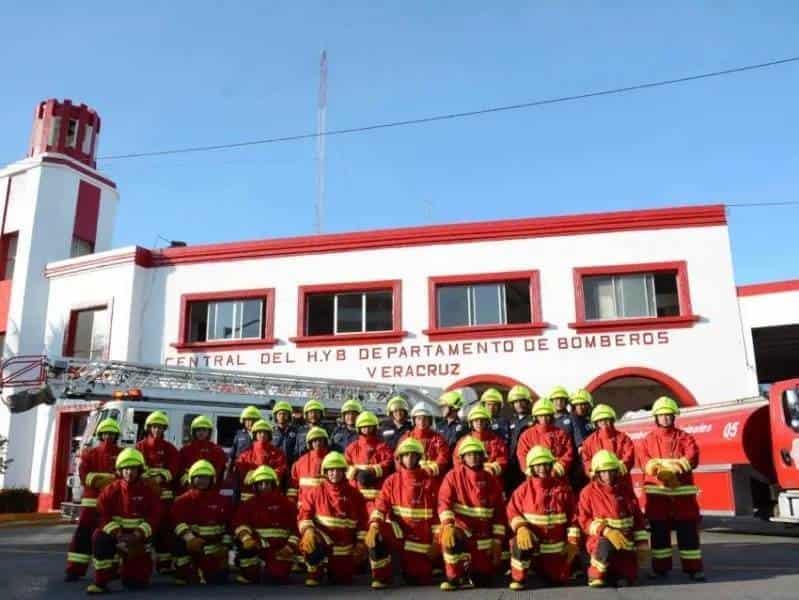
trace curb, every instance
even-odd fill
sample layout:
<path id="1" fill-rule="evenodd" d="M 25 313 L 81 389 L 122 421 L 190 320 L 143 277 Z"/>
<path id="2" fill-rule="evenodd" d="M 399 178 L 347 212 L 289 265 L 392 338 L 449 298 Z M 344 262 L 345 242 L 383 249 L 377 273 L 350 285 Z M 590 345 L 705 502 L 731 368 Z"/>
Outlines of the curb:
<path id="1" fill-rule="evenodd" d="M 62 515 L 58 512 L 44 512 L 42 513 L 6 513 L 0 514 L 0 528 L 4 528 L 22 526 L 27 526 L 50 525 L 62 520 Z"/>

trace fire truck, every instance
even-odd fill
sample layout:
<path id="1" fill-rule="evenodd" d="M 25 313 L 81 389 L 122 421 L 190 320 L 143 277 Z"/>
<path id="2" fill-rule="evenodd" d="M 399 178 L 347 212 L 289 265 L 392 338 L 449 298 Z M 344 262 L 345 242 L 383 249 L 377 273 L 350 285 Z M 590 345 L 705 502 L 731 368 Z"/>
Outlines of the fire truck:
<path id="1" fill-rule="evenodd" d="M 797 524 L 799 520 L 799 378 L 773 383 L 766 397 L 710 405 L 682 410 L 676 421 L 676 425 L 694 436 L 700 448 L 700 464 L 694 473 L 699 492 L 698 499 L 702 513 L 709 516 L 730 517 L 755 516 L 777 522 Z M 656 426 L 648 414 L 621 419 L 617 427 L 628 433 L 637 445 Z M 632 473 L 637 495 L 642 496 L 642 475 L 639 468 Z"/>
<path id="2" fill-rule="evenodd" d="M 141 364 L 126 362 L 38 356 L 18 356 L 5 360 L 0 367 L 0 387 L 11 394 L 3 394 L 3 401 L 12 413 L 24 412 L 42 404 L 55 406 L 55 432 L 53 463 L 53 509 L 59 505 L 64 516 L 72 518 L 78 514 L 82 489 L 77 472 L 82 449 L 96 443 L 94 434 L 97 423 L 106 418 L 113 418 L 119 422 L 121 430 L 120 445 L 125 447 L 134 445 L 145 436 L 144 422 L 151 411 L 162 410 L 169 416 L 171 426 L 165 434 L 168 440 L 179 447 L 190 438 L 190 423 L 198 414 L 207 415 L 214 423 L 213 440 L 229 452 L 235 432 L 240 428 L 239 415 L 243 406 L 254 405 L 261 409 L 265 418 L 271 420 L 271 408 L 278 401 L 287 401 L 300 416 L 302 407 L 311 397 L 322 401 L 326 407 L 326 421 L 334 420 L 342 403 L 349 398 L 359 399 L 365 409 L 383 415 L 389 397 L 399 393 L 412 405 L 421 401 L 433 407 L 441 392 L 439 388 L 358 381 Z"/>

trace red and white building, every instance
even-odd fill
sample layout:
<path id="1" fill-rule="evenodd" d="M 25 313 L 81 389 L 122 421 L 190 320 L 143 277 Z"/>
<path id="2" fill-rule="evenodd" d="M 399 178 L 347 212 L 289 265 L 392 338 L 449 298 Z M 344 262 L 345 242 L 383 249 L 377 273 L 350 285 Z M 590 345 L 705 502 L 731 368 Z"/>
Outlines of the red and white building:
<path id="1" fill-rule="evenodd" d="M 187 366 L 412 383 L 447 387 L 525 384 L 540 396 L 555 384 L 588 389 L 623 412 L 644 407 L 665 392 L 686 406 L 757 396 L 759 382 L 797 374 L 796 353 L 780 354 L 780 348 L 799 346 L 799 281 L 736 288 L 724 206 L 712 205 L 416 227 L 158 249 L 109 247 L 120 197 L 116 184 L 96 169 L 95 150 L 101 129 L 99 116 L 89 107 L 51 100 L 37 106 L 28 157 L 0 169 L 2 220 L 0 319 L 4 356 L 46 353 Z M 47 496 L 50 470 L 59 405 L 12 415 L 0 407 L 0 434 L 9 437 L 9 454 L 14 460 L 3 484 L 26 486 Z M 768 338 L 768 357 L 761 366 L 757 338 Z"/>

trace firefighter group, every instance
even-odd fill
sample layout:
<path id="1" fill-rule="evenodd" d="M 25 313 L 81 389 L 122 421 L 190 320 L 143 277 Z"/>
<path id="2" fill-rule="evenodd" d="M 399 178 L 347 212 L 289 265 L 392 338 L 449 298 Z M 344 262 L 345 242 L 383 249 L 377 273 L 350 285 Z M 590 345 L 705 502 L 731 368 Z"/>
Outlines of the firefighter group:
<path id="1" fill-rule="evenodd" d="M 441 579 L 440 590 L 449 591 L 492 585 L 508 575 L 510 590 L 524 590 L 532 573 L 544 584 L 561 585 L 585 576 L 590 587 L 627 586 L 637 581 L 639 568 L 653 578 L 666 577 L 672 568 L 672 531 L 676 534 L 681 569 L 694 581 L 705 580 L 698 532 L 699 514 L 693 475 L 700 458 L 693 436 L 674 426 L 679 407 L 670 397 L 658 398 L 651 411 L 656 427 L 637 445 L 615 426 L 616 414 L 608 404 L 593 405 L 591 394 L 583 389 L 570 394 L 560 386 L 536 401 L 527 387 L 516 385 L 506 395 L 489 387 L 461 421 L 465 398 L 457 389 L 440 396 L 441 418 L 437 424 L 427 403 L 410 406 L 402 396 L 390 398 L 384 423 L 353 399 L 341 405 L 341 423 L 331 432 L 323 424 L 325 406 L 315 399 L 305 403 L 302 426 L 292 423 L 292 406 L 282 400 L 272 406 L 273 425 L 253 406 L 245 408 L 229 457 L 213 440 L 213 422 L 203 415 L 191 421 L 191 438 L 180 450 L 163 438 L 169 424 L 166 413 L 150 412 L 145 424 L 146 436 L 133 448 L 119 448 L 120 425 L 112 419 L 102 420 L 96 428 L 97 445 L 83 451 L 79 471 L 84 490 L 80 517 L 67 556 L 66 581 L 78 581 L 93 563 L 93 579 L 86 592 L 104 594 L 116 578 L 128 589 L 148 586 L 153 571 L 172 574 L 177 585 L 226 583 L 233 572 L 239 584 L 288 583 L 292 572 L 304 572 L 305 585 L 349 584 L 357 573 L 370 571 L 372 589 L 389 587 L 398 573 L 406 585 L 430 585 Z M 638 502 L 630 473 L 636 465 L 643 471 L 643 511 Z M 235 493 L 225 495 L 220 484 L 234 479 Z M 514 409 L 512 418 L 500 416 L 505 401 Z"/>

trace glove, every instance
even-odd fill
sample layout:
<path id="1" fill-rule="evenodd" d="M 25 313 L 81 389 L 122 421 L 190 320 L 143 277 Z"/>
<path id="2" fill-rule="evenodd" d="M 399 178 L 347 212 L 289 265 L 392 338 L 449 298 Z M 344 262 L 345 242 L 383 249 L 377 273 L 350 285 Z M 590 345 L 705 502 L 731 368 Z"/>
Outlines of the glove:
<path id="1" fill-rule="evenodd" d="M 302 553 L 308 555 L 312 554 L 316 550 L 316 546 L 317 546 L 315 533 L 313 528 L 309 526 L 303 533 L 299 544 L 299 548 Z"/>
<path id="2" fill-rule="evenodd" d="M 639 568 L 644 568 L 649 565 L 651 559 L 651 555 L 649 547 L 645 543 L 640 545 L 636 546 L 636 550 L 637 560 Z"/>
<path id="3" fill-rule="evenodd" d="M 502 559 L 502 541 L 494 538 L 492 546 L 492 559 L 495 566 L 499 565 Z"/>
<path id="4" fill-rule="evenodd" d="M 294 550 L 290 545 L 286 544 L 281 549 L 276 552 L 275 557 L 278 560 L 288 562 L 293 561 L 295 554 Z"/>
<path id="5" fill-rule="evenodd" d="M 379 534 L 379 524 L 376 522 L 372 522 L 370 525 L 366 535 L 365 542 L 367 548 L 372 549 L 376 547 L 377 541 Z"/>
<path id="6" fill-rule="evenodd" d="M 603 536 L 609 540 L 616 550 L 622 550 L 630 546 L 630 542 L 629 541 L 620 530 L 608 527 L 604 530 Z"/>
<path id="7" fill-rule="evenodd" d="M 115 480 L 115 475 L 108 473 L 100 473 L 95 475 L 92 481 L 92 487 L 98 491 L 103 489 Z"/>
<path id="8" fill-rule="evenodd" d="M 439 471 L 438 465 L 434 461 L 426 460 L 425 461 L 421 461 L 420 466 L 425 472 L 434 477 L 438 475 Z"/>
<path id="9" fill-rule="evenodd" d="M 205 546 L 206 542 L 202 537 L 196 536 L 186 542 L 187 551 L 191 554 L 200 554 Z"/>
<path id="10" fill-rule="evenodd" d="M 368 553 L 367 547 L 365 546 L 363 542 L 357 542 L 354 547 L 353 552 L 353 560 L 356 565 L 360 565 L 366 560 Z"/>
<path id="11" fill-rule="evenodd" d="M 243 549 L 247 551 L 251 551 L 255 550 L 258 546 L 258 541 L 252 536 L 246 533 L 241 539 L 241 544 Z"/>
<path id="12" fill-rule="evenodd" d="M 377 478 L 373 470 L 369 469 L 364 470 L 360 470 L 357 472 L 356 479 L 362 486 L 367 487 L 374 485 L 377 481 Z"/>
<path id="13" fill-rule="evenodd" d="M 579 548 L 577 544 L 571 543 L 567 543 L 565 547 L 565 555 L 567 563 L 571 563 L 579 554 Z"/>
<path id="14" fill-rule="evenodd" d="M 662 482 L 666 486 L 670 488 L 674 488 L 678 487 L 679 483 L 677 476 L 675 472 L 669 469 L 664 468 L 660 468 L 656 476 L 658 480 Z"/>
<path id="15" fill-rule="evenodd" d="M 563 477 L 565 474 L 565 469 L 562 463 L 556 461 L 553 465 L 552 470 L 552 474 L 557 477 Z"/>
<path id="16" fill-rule="evenodd" d="M 349 466 L 346 473 L 346 478 L 350 480 L 354 480 L 358 472 L 357 468 L 353 466 Z"/>
<path id="17" fill-rule="evenodd" d="M 445 550 L 451 550 L 455 547 L 456 541 L 456 529 L 452 523 L 442 525 L 441 534 L 441 543 Z"/>
<path id="18" fill-rule="evenodd" d="M 533 549 L 536 537 L 528 526 L 520 526 L 516 532 L 516 539 L 519 549 L 523 551 L 528 551 Z"/>

